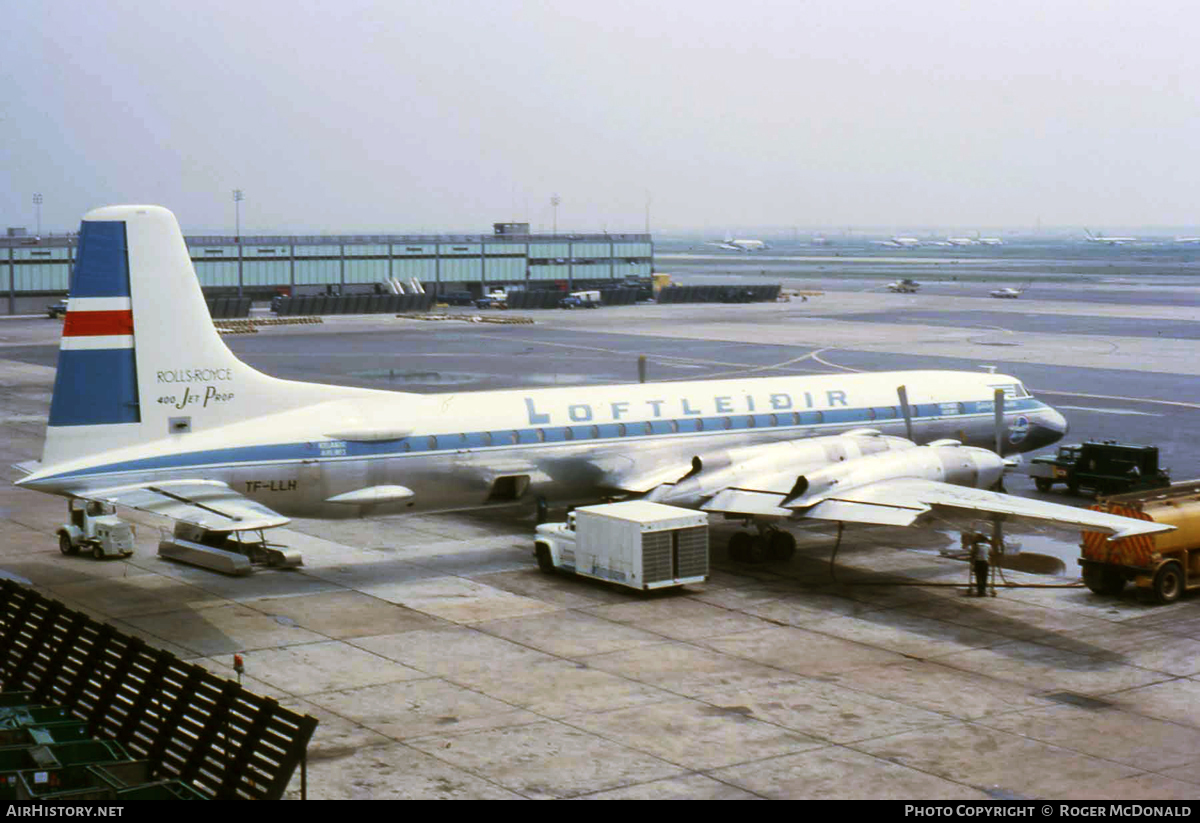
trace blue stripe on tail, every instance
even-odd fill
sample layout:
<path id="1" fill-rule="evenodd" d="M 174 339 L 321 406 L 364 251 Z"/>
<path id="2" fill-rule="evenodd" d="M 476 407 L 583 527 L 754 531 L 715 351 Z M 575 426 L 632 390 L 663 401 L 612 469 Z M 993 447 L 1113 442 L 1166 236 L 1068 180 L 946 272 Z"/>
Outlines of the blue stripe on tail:
<path id="1" fill-rule="evenodd" d="M 131 295 L 130 286 L 125 223 L 120 221 L 81 221 L 79 250 L 70 285 L 70 297 L 127 297 Z"/>
<path id="2" fill-rule="evenodd" d="M 101 425 L 140 422 L 135 350 L 127 347 L 108 349 L 61 349 L 49 417 L 49 426 Z M 125 222 L 118 221 L 82 221 L 78 257 L 71 277 L 70 298 L 131 297 Z"/>
<path id="3" fill-rule="evenodd" d="M 60 351 L 52 401 L 48 422 L 50 426 L 96 425 L 140 422 L 135 354 L 133 348 L 93 350 L 68 350 Z"/>

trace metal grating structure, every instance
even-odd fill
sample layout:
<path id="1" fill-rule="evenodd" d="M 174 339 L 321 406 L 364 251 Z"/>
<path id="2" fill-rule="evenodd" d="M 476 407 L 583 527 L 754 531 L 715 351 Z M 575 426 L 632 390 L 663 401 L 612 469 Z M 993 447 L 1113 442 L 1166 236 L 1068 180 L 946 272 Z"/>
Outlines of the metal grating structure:
<path id="1" fill-rule="evenodd" d="M 280 799 L 298 765 L 303 765 L 306 749 L 318 721 L 280 707 L 275 700 L 252 694 L 239 685 L 120 632 L 7 579 L 0 583 L 0 680 L 4 692 L 28 691 L 44 702 L 61 706 L 88 724 L 89 735 L 116 740 L 130 752 L 149 761 L 153 777 L 176 778 L 211 799 Z"/>
<path id="2" fill-rule="evenodd" d="M 642 550 L 643 578 L 646 584 L 676 579 L 709 575 L 708 528 L 701 526 L 656 532 L 644 533 Z"/>
<path id="3" fill-rule="evenodd" d="M 643 579 L 645 583 L 653 583 L 672 579 L 672 560 L 671 555 L 672 539 L 672 533 L 668 531 L 646 533 L 642 534 L 642 553 Z"/>
<path id="4" fill-rule="evenodd" d="M 676 551 L 679 577 L 707 576 L 709 572 L 709 534 L 708 527 L 681 528 L 675 532 L 677 536 Z"/>

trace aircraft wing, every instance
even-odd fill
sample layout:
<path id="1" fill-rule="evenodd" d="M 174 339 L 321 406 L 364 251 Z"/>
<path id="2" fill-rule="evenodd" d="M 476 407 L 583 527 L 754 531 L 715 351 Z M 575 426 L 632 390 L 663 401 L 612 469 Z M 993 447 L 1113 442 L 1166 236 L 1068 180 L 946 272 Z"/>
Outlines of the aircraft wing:
<path id="1" fill-rule="evenodd" d="M 603 473 L 598 484 L 604 488 L 633 493 L 646 493 L 662 484 L 675 482 L 693 470 L 694 463 L 689 459 L 675 457 L 662 463 L 655 459 L 641 460 L 633 459 L 626 456 L 609 457 L 593 461 L 593 465 Z"/>
<path id="2" fill-rule="evenodd" d="M 865 485 L 825 499 L 803 512 L 797 512 L 803 517 L 851 522 L 909 525 L 926 512 L 939 510 L 976 516 L 996 515 L 1006 519 L 1024 520 L 1107 533 L 1115 540 L 1141 534 L 1151 534 L 1173 530 L 1171 526 L 995 492 L 915 478 L 895 478 Z"/>
<path id="3" fill-rule="evenodd" d="M 264 529 L 286 525 L 290 520 L 262 505 L 243 496 L 222 482 L 195 479 L 149 483 L 87 490 L 73 493 L 78 498 L 123 506 L 137 510 L 195 524 L 213 531 L 238 531 Z"/>

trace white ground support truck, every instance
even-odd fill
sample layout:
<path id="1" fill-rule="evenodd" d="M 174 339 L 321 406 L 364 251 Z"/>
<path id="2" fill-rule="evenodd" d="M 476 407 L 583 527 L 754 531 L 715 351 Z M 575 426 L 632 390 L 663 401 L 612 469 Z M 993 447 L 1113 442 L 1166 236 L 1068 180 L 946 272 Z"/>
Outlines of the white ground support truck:
<path id="1" fill-rule="evenodd" d="M 534 553 L 540 569 L 545 572 L 563 571 L 603 580 L 641 590 L 678 586 L 706 581 L 709 573 L 708 517 L 706 513 L 644 501 L 630 501 L 617 503 L 580 507 L 569 513 L 567 523 L 541 524 L 537 526 Z"/>
<path id="2" fill-rule="evenodd" d="M 134 527 L 114 514 L 115 509 L 112 505 L 75 498 L 71 498 L 68 504 L 70 522 L 62 525 L 57 529 L 60 551 L 65 555 L 76 555 L 84 548 L 95 558 L 132 556 L 134 549 Z"/>

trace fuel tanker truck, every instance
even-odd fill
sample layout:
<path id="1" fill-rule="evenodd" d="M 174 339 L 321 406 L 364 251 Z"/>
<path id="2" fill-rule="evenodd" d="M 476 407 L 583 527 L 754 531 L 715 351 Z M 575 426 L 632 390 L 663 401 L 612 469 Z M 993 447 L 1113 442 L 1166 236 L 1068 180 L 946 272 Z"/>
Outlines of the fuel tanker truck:
<path id="1" fill-rule="evenodd" d="M 1129 580 L 1154 603 L 1174 603 L 1186 591 L 1200 588 L 1200 479 L 1173 484 L 1166 488 L 1146 490 L 1102 498 L 1092 508 L 1099 511 L 1176 526 L 1173 531 L 1131 537 L 1109 542 L 1106 534 L 1084 531 L 1082 537 L 1080 562 L 1084 583 L 1095 593 L 1105 595 L 1120 594 Z"/>

